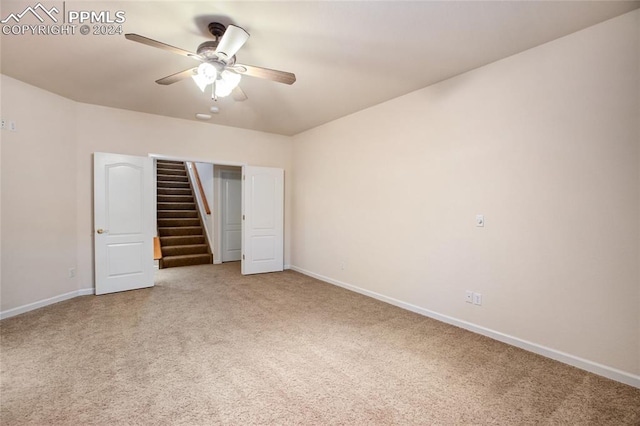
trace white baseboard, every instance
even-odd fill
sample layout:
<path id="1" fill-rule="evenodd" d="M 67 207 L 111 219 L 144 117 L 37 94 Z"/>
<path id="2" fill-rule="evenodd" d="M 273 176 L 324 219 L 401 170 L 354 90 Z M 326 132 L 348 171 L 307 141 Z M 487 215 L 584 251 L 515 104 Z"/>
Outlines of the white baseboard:
<path id="1" fill-rule="evenodd" d="M 85 289 L 81 289 L 35 302 L 11 309 L 0 312 L 0 320 L 18 315 L 24 313 L 56 303 L 80 296 L 89 295 L 94 294 L 94 288 L 87 288 Z"/>
<path id="2" fill-rule="evenodd" d="M 291 265 L 291 269 L 303 274 L 320 280 L 370 297 L 410 311 L 480 334 L 511 345 L 584 370 L 634 387 L 640 388 L 640 376 L 588 360 L 512 336 L 462 320 L 442 314 L 371 291 L 346 283 Z"/>
<path id="3" fill-rule="evenodd" d="M 291 265 L 287 264 L 284 264 L 284 270 L 287 270 L 292 269 Z"/>

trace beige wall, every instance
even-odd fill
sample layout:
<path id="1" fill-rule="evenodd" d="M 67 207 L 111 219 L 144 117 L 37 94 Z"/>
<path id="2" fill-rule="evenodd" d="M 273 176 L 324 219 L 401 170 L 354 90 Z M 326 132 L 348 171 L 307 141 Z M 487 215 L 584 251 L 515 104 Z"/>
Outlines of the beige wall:
<path id="1" fill-rule="evenodd" d="M 2 76 L 2 93 L 1 100 L 3 117 L 15 121 L 17 125 L 17 132 L 2 131 L 1 186 L 2 268 L 1 311 L 68 293 L 77 289 L 77 278 L 69 278 L 68 269 L 77 265 L 76 233 L 76 158 L 75 120 L 76 106 L 74 102 L 6 77 Z"/>
<path id="2" fill-rule="evenodd" d="M 292 265 L 302 270 L 553 349 L 631 373 L 640 374 L 639 304 L 640 280 L 638 261 L 640 236 L 639 184 L 639 41 L 640 13 L 637 11 L 300 134 L 294 137 L 294 169 Z M 465 289 L 483 293 L 483 306 L 465 304 Z M 478 229 L 473 222 L 476 214 L 485 214 L 486 226 Z"/>
<path id="3" fill-rule="evenodd" d="M 151 153 L 206 160 L 218 160 L 284 168 L 286 192 L 291 185 L 291 141 L 288 137 L 77 103 L 2 75 L 2 113 L 18 122 L 18 133 L 2 131 L 2 269 L 1 310 L 5 311 L 81 289 L 93 288 L 94 283 L 93 260 L 92 153 L 100 151 L 145 156 Z M 289 264 L 290 195 L 286 193 L 285 262 Z M 68 279 L 69 267 L 77 267 L 77 277 Z"/>

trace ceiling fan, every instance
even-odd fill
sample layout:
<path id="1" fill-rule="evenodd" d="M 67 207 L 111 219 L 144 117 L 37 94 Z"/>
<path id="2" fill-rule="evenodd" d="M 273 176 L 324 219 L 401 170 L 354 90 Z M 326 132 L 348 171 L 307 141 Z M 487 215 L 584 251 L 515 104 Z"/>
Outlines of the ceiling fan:
<path id="1" fill-rule="evenodd" d="M 195 59 L 201 62 L 199 66 L 182 71 L 157 80 L 156 83 L 163 85 L 169 85 L 187 78 L 191 76 L 203 92 L 210 84 L 212 88 L 212 98 L 215 100 L 233 93 L 234 100 L 243 100 L 248 99 L 238 85 L 242 75 L 252 76 L 290 85 L 296 81 L 296 76 L 292 73 L 244 64 L 237 63 L 235 55 L 248 39 L 250 35 L 243 28 L 233 25 L 225 26 L 217 22 L 213 22 L 208 25 L 208 29 L 215 40 L 201 43 L 195 53 L 179 48 L 136 34 L 131 33 L 125 34 L 126 39 Z"/>

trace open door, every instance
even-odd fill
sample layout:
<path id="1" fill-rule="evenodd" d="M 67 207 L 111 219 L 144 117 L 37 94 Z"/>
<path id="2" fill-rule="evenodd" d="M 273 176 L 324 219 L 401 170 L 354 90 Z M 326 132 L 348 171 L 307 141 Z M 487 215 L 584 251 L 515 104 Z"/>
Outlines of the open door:
<path id="1" fill-rule="evenodd" d="M 242 191 L 241 184 L 242 180 L 241 171 L 239 168 L 235 170 L 220 169 L 220 180 L 221 192 L 220 213 L 221 231 L 220 235 L 221 243 L 221 258 L 222 262 L 241 261 L 241 253 L 242 241 L 241 237 L 242 221 L 241 195 Z"/>
<path id="2" fill-rule="evenodd" d="M 241 269 L 243 275 L 271 272 L 284 271 L 284 170 L 275 168 L 243 166 L 242 195 L 242 210 L 243 214 L 242 229 L 242 264 Z"/>
<path id="3" fill-rule="evenodd" d="M 94 153 L 94 208 L 95 270 L 96 294 L 102 294 L 154 286 L 153 236 L 155 224 L 153 162 L 151 158 L 105 153 Z"/>

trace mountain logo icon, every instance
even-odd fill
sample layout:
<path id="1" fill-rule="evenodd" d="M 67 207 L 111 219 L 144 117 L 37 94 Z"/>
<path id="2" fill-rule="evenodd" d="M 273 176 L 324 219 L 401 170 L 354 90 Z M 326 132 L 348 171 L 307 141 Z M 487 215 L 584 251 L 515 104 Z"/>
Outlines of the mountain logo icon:
<path id="1" fill-rule="evenodd" d="M 22 18 L 26 15 L 30 14 L 34 16 L 42 23 L 45 21 L 44 16 L 49 18 L 55 23 L 59 22 L 54 14 L 58 14 L 59 10 L 55 6 L 50 9 L 45 8 L 40 2 L 33 6 L 29 6 L 22 12 L 17 14 L 13 13 L 9 14 L 6 18 L 0 21 L 0 23 L 5 24 L 12 20 L 16 23 L 19 23 Z"/>

